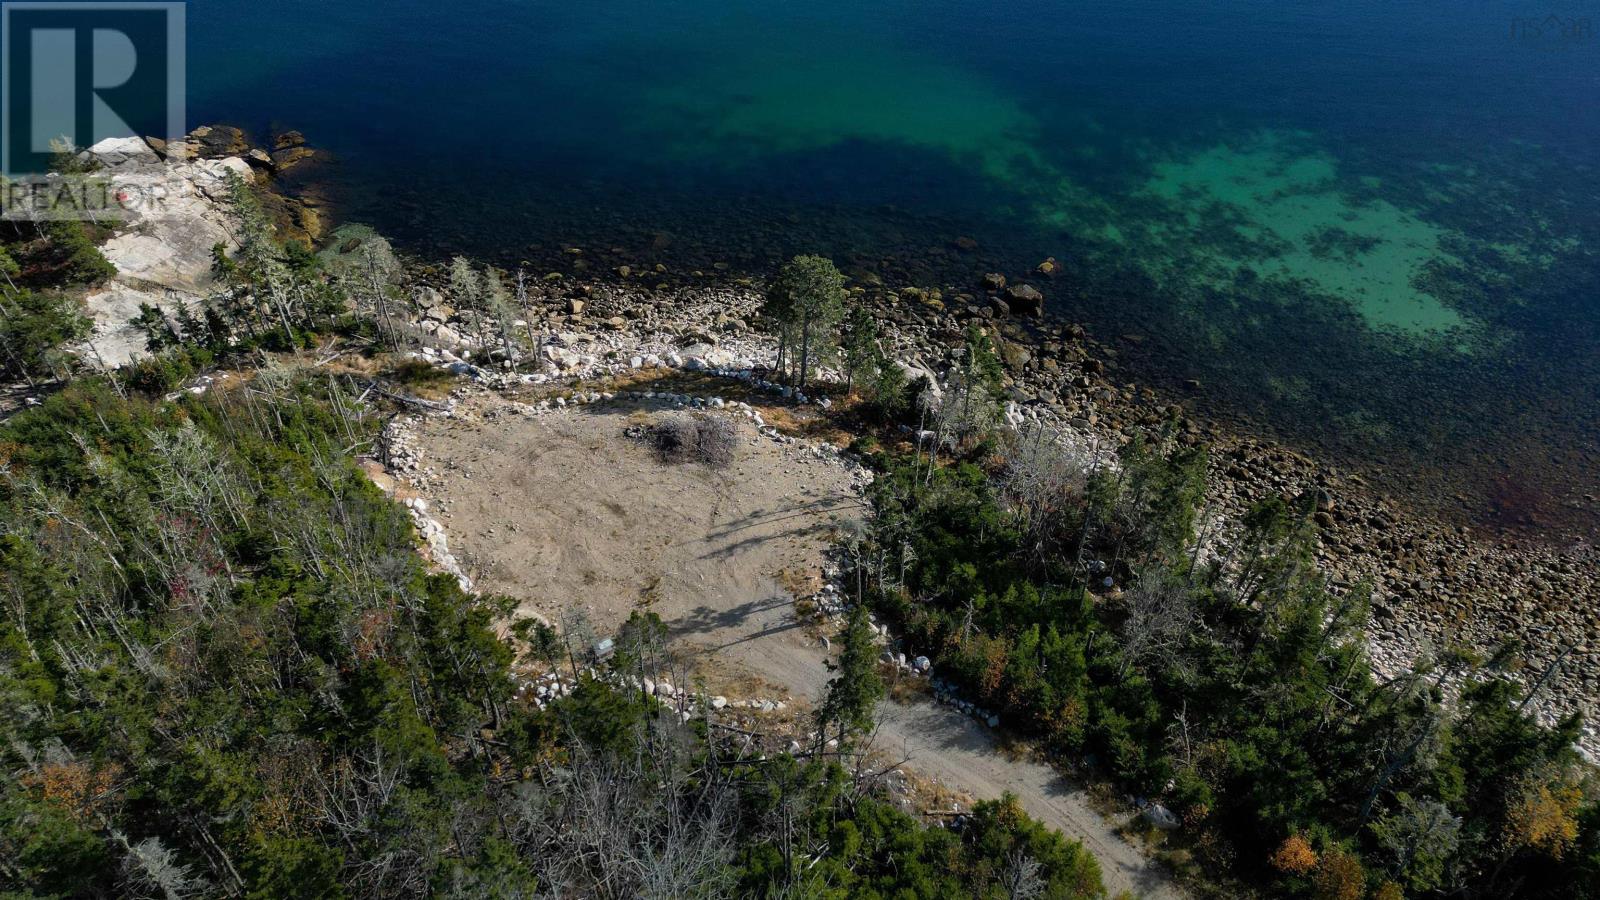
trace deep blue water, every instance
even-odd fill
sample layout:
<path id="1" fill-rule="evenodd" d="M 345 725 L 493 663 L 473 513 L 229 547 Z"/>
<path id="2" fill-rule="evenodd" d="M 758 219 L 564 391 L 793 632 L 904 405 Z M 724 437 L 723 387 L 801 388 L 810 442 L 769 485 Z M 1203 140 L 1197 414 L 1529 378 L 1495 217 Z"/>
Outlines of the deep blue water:
<path id="1" fill-rule="evenodd" d="M 1468 514 L 1545 521 L 1593 512 L 1600 415 L 1600 34 L 1600 5 L 1484 2 L 1209 0 L 1038 2 L 776 0 L 445 3 L 194 0 L 189 12 L 191 120 L 299 129 L 342 161 L 329 171 L 348 199 L 347 211 L 423 255 L 463 252 L 541 271 L 570 265 L 561 248 L 582 245 L 598 271 L 662 262 L 676 278 L 717 261 L 758 273 L 794 251 L 826 251 L 852 272 L 959 293 L 986 270 L 1024 277 L 1046 255 L 1064 261 L 1068 275 L 1044 284 L 1052 310 L 1121 345 L 1129 377 L 1174 388 L 1193 376 L 1205 385 L 1192 403 L 1383 468 L 1394 484 L 1438 493 L 1464 486 Z M 976 238 L 977 252 L 951 251 L 956 235 Z"/>

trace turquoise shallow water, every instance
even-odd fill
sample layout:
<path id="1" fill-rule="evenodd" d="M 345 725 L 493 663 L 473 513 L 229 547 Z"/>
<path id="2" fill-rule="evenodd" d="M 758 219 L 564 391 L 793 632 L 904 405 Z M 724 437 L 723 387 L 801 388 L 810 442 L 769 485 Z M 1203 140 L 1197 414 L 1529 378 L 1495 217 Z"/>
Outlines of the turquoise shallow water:
<path id="1" fill-rule="evenodd" d="M 716 260 L 759 273 L 789 253 L 816 250 L 894 283 L 967 289 L 985 269 L 1023 275 L 1047 255 L 1063 261 L 1067 275 L 1045 285 L 1052 309 L 1124 344 L 1124 361 L 1139 379 L 1171 386 L 1199 377 L 1199 405 L 1378 466 L 1397 483 L 1453 495 L 1474 515 L 1549 521 L 1583 510 L 1593 489 L 1600 410 L 1600 175 L 1600 49 L 1588 8 L 1493 2 L 1168 2 L 992 3 L 945 0 L 882 3 L 622 0 L 599 4 L 362 2 L 199 0 L 190 4 L 190 111 L 194 120 L 297 127 L 344 160 L 336 171 L 356 215 L 423 253 L 469 252 L 542 269 L 562 264 L 563 245 L 587 246 L 598 261 L 690 269 Z M 950 251 L 958 234 L 977 239 L 977 252 Z"/>

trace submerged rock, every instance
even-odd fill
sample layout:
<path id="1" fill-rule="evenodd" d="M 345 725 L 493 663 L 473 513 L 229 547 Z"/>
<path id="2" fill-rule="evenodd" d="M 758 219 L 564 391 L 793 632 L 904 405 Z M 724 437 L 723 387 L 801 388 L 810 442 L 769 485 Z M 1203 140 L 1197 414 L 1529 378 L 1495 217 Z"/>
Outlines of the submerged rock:
<path id="1" fill-rule="evenodd" d="M 286 149 L 276 151 L 270 155 L 270 160 L 277 170 L 286 170 L 318 157 L 318 153 L 313 149 L 301 146 L 296 146 Z"/>

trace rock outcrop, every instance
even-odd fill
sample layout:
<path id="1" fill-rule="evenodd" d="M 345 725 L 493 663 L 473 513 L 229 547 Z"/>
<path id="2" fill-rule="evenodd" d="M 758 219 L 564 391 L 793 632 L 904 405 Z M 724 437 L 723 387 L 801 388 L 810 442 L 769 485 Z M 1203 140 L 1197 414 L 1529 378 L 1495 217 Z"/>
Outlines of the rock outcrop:
<path id="1" fill-rule="evenodd" d="M 218 244 L 235 247 L 227 204 L 230 174 L 250 181 L 256 177 L 247 161 L 237 157 L 162 161 L 145 142 L 133 138 L 105 140 L 85 152 L 103 167 L 129 215 L 101 250 L 117 271 L 116 277 L 85 297 L 86 310 L 94 322 L 93 333 L 80 351 L 85 360 L 108 368 L 124 365 L 145 351 L 144 336 L 130 324 L 144 303 L 169 310 L 181 302 L 197 302 L 213 287 L 212 248 Z"/>
<path id="2" fill-rule="evenodd" d="M 219 243 L 231 251 L 237 247 L 229 201 L 230 181 L 234 175 L 250 183 L 262 183 L 280 169 L 314 157 L 298 131 L 278 135 L 273 145 L 282 148 L 272 154 L 251 146 L 241 130 L 228 126 L 202 126 L 182 141 L 130 138 L 107 139 L 82 152 L 81 157 L 99 164 L 99 174 L 108 177 L 126 215 L 101 250 L 118 274 L 85 297 L 86 310 L 95 323 L 91 336 L 77 351 L 89 363 L 108 369 L 125 365 L 146 352 L 144 335 L 130 324 L 145 303 L 165 311 L 203 300 L 214 288 L 212 251 Z M 311 199 L 299 200 L 268 193 L 267 210 L 286 227 L 291 237 L 315 241 L 324 227 Z"/>

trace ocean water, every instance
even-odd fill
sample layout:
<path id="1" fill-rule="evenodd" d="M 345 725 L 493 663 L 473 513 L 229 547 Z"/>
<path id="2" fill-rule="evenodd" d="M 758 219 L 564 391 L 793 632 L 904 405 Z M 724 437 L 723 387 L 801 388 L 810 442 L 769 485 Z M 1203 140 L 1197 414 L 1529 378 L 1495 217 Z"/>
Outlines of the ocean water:
<path id="1" fill-rule="evenodd" d="M 985 270 L 1023 278 L 1046 256 L 1062 262 L 1063 275 L 1041 283 L 1053 314 L 1083 323 L 1117 348 L 1125 377 L 1170 388 L 1204 411 L 1333 455 L 1424 501 L 1482 523 L 1582 533 L 1600 517 L 1600 250 L 1600 4 L 1159 0 L 841 2 L 837 0 L 609 0 L 603 3 L 197 0 L 189 6 L 190 118 L 254 128 L 296 127 L 340 159 L 329 171 L 347 212 L 422 254 L 468 253 L 541 272 L 571 268 L 564 247 L 582 246 L 596 273 L 664 264 L 673 278 L 718 263 L 758 274 L 795 251 L 827 252 L 848 271 L 897 283 L 969 291 Z M 956 236 L 974 238 L 977 250 L 953 249 Z"/>

